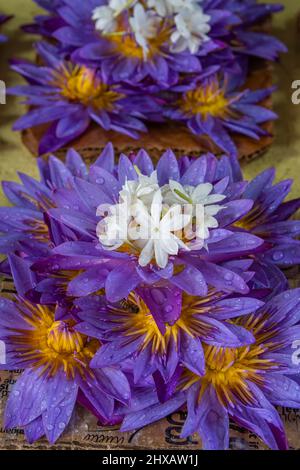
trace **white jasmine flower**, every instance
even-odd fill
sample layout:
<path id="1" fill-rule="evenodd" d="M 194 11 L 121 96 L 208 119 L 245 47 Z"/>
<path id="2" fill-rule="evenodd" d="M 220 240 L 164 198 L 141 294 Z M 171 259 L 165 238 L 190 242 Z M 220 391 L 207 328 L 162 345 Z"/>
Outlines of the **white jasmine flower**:
<path id="1" fill-rule="evenodd" d="M 136 2 L 136 0 L 110 0 L 109 3 L 109 7 L 113 9 L 115 12 L 115 14 L 118 14 L 127 9 L 133 6 Z"/>
<path id="2" fill-rule="evenodd" d="M 218 227 L 218 220 L 214 217 L 225 207 L 217 204 L 225 199 L 224 195 L 212 193 L 214 186 L 209 183 L 203 183 L 196 186 L 183 185 L 171 179 L 163 188 L 159 187 L 156 170 L 149 176 L 141 174 L 137 168 L 138 179 L 126 181 L 119 194 L 119 200 L 116 204 L 101 206 L 97 209 L 97 215 L 102 218 L 97 227 L 97 235 L 102 246 L 109 250 L 117 250 L 123 246 L 129 252 L 139 256 L 139 262 L 140 266 L 146 266 L 153 261 L 161 268 L 166 268 L 170 256 L 176 256 L 180 249 L 189 250 L 199 250 L 206 246 L 206 241 L 210 234 L 210 229 Z"/>
<path id="3" fill-rule="evenodd" d="M 137 44 L 143 49 L 144 57 L 146 59 L 149 52 L 149 39 L 153 38 L 157 35 L 158 27 L 160 26 L 161 20 L 153 11 L 149 10 L 145 10 L 143 6 L 139 3 L 137 3 L 134 8 L 133 15 L 129 20 L 132 29 L 134 33 Z"/>
<path id="4" fill-rule="evenodd" d="M 93 15 L 92 18 L 95 22 L 95 26 L 96 30 L 103 32 L 104 34 L 108 34 L 113 32 L 116 30 L 117 26 L 117 21 L 114 15 L 114 10 L 108 6 L 100 6 L 102 7 L 98 7 L 93 11 Z"/>
<path id="5" fill-rule="evenodd" d="M 147 266 L 153 258 L 161 269 L 167 267 L 169 255 L 178 255 L 179 249 L 183 249 L 188 250 L 188 248 L 173 232 L 181 230 L 190 222 L 190 216 L 182 215 L 182 210 L 180 205 L 173 206 L 163 215 L 162 195 L 161 190 L 158 190 L 153 197 L 150 213 L 144 204 L 140 202 L 137 208 L 136 219 L 142 228 L 142 231 L 149 230 L 149 237 L 144 247 L 141 252 L 138 263 L 142 266 Z"/>
<path id="6" fill-rule="evenodd" d="M 150 205 L 154 194 L 159 188 L 157 177 L 157 172 L 155 171 L 149 176 L 141 174 L 138 175 L 138 181 L 128 181 L 127 180 L 120 193 L 120 197 L 123 202 L 127 202 L 127 204 L 131 206 L 135 204 L 139 198 L 145 205 Z"/>
<path id="7" fill-rule="evenodd" d="M 111 205 L 108 209 L 108 214 L 98 223 L 96 231 L 98 238 L 100 242 L 106 249 L 111 250 L 115 250 L 119 248 L 127 241 L 128 233 L 128 225 L 130 221 L 131 216 L 130 211 L 130 207 L 125 203 L 121 204 Z M 104 216 L 102 205 L 97 210 L 96 216 Z"/>
<path id="8" fill-rule="evenodd" d="M 117 18 L 124 10 L 132 6 L 137 0 L 110 0 L 108 5 L 96 7 L 93 11 L 92 19 L 95 21 L 95 28 L 100 31 L 104 34 L 109 34 L 115 32 L 117 28 L 118 24 Z"/>
<path id="9" fill-rule="evenodd" d="M 183 186 L 176 181 L 170 180 L 169 184 L 164 189 L 165 196 L 164 199 L 168 204 L 172 204 L 179 203 L 183 205 L 190 205 L 192 217 L 196 217 L 196 236 L 201 239 L 207 239 L 209 236 L 209 229 L 218 227 L 218 221 L 214 216 L 218 214 L 224 207 L 217 204 L 226 198 L 226 196 L 219 194 L 211 194 L 213 187 L 211 183 L 202 183 L 195 187 L 191 186 Z"/>
<path id="10" fill-rule="evenodd" d="M 156 170 L 149 177 L 140 173 L 137 181 L 133 180 L 126 181 L 119 195 L 119 203 L 108 207 L 106 205 L 98 207 L 96 215 L 104 218 L 98 223 L 97 230 L 97 235 L 101 244 L 110 250 L 118 249 L 125 243 L 131 244 L 132 240 L 136 241 L 139 235 L 138 226 L 134 219 L 136 211 L 136 206 L 139 201 L 150 207 L 155 193 L 159 188 Z"/>
<path id="11" fill-rule="evenodd" d="M 201 44 L 209 39 L 208 33 L 211 29 L 209 22 L 211 18 L 209 15 L 204 14 L 202 8 L 198 7 L 197 9 L 183 8 L 175 17 L 175 24 L 177 29 L 171 34 L 172 50 L 174 52 L 181 52 L 187 49 L 193 54 L 197 53 Z"/>

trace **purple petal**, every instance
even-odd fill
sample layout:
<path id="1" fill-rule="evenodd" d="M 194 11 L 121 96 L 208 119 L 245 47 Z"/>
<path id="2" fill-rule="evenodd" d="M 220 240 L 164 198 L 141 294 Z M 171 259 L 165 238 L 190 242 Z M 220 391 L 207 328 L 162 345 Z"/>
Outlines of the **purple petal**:
<path id="1" fill-rule="evenodd" d="M 176 287 L 169 284 L 150 287 L 139 288 L 138 293 L 142 298 L 148 307 L 158 326 L 160 328 L 164 331 L 165 329 L 164 323 L 172 325 L 177 321 L 181 314 L 182 300 L 182 291 Z"/>
<path id="2" fill-rule="evenodd" d="M 129 293 L 136 288 L 140 281 L 140 277 L 136 270 L 136 265 L 135 261 L 131 261 L 133 262 L 123 263 L 112 271 L 108 276 L 106 280 L 105 287 L 107 298 L 110 302 L 117 302 L 122 299 L 128 297 Z"/>
<path id="3" fill-rule="evenodd" d="M 132 181 L 137 180 L 137 174 L 132 164 L 126 155 L 122 154 L 121 153 L 119 161 L 118 170 L 119 182 L 123 185 L 124 185 L 126 181 Z"/>
<path id="4" fill-rule="evenodd" d="M 129 404 L 131 393 L 129 384 L 127 379 L 123 372 L 115 368 L 110 367 L 106 367 L 98 370 L 94 370 L 95 375 L 99 389 L 109 396 L 119 401 L 125 405 Z"/>
<path id="5" fill-rule="evenodd" d="M 269 409 L 247 407 L 239 404 L 239 407 L 235 407 L 231 412 L 232 419 L 238 424 L 244 427 L 258 436 L 273 450 L 287 450 L 288 448 L 287 442 L 282 422 L 275 408 L 270 406 Z"/>
<path id="6" fill-rule="evenodd" d="M 25 296 L 25 294 L 36 286 L 36 277 L 34 273 L 30 269 L 30 264 L 25 260 L 15 255 L 10 255 L 9 260 L 10 266 L 14 281 L 15 287 L 17 291 L 20 296 Z"/>
<path id="7" fill-rule="evenodd" d="M 104 265 L 97 266 L 89 269 L 85 272 L 80 274 L 73 279 L 69 284 L 67 290 L 67 294 L 71 296 L 78 297 L 83 297 L 96 292 L 103 288 L 105 284 L 108 275 L 110 271 Z"/>
<path id="8" fill-rule="evenodd" d="M 190 265 L 186 265 L 180 273 L 173 276 L 170 281 L 178 287 L 184 291 L 191 295 L 200 296 L 204 296 L 207 294 L 208 288 L 206 281 L 202 274 L 199 270 L 194 267 Z"/>
<path id="9" fill-rule="evenodd" d="M 73 382 L 67 379 L 64 373 L 61 373 L 53 380 L 51 385 L 47 391 L 47 408 L 43 413 L 43 422 L 46 435 L 50 443 L 55 443 L 56 441 L 64 431 L 70 421 L 76 402 L 78 391 L 78 386 Z"/>
<path id="10" fill-rule="evenodd" d="M 138 153 L 134 159 L 134 164 L 138 167 L 142 174 L 149 176 L 154 170 L 153 164 L 151 159 L 145 150 L 141 149 Z"/>
<path id="11" fill-rule="evenodd" d="M 162 156 L 159 161 L 157 167 L 157 172 L 159 184 L 161 186 L 168 184 L 170 179 L 173 180 L 178 181 L 180 177 L 179 169 L 176 157 L 171 150 L 167 150 Z"/>
<path id="12" fill-rule="evenodd" d="M 208 181 L 204 178 L 206 177 L 206 173 L 208 169 L 207 159 L 205 157 L 201 157 L 201 158 L 196 159 L 189 167 L 181 179 L 181 184 L 183 185 L 187 185 L 196 186 L 205 181 Z"/>
<path id="13" fill-rule="evenodd" d="M 295 408 L 300 408 L 300 388 L 297 382 L 281 374 L 273 374 L 269 373 L 266 380 L 265 389 L 265 394 L 268 399 L 275 405 L 279 406 Z"/>
<path id="14" fill-rule="evenodd" d="M 176 411 L 182 406 L 185 401 L 185 397 L 183 394 L 180 394 L 163 404 L 158 403 L 147 408 L 143 410 L 130 414 L 126 416 L 121 427 L 121 432 L 129 431 L 140 428 L 157 421 L 167 416 L 171 413 Z"/>
<path id="15" fill-rule="evenodd" d="M 257 311 L 265 303 L 257 299 L 250 298 L 244 297 L 222 300 L 215 303 L 212 308 L 212 312 L 215 318 L 222 320 L 236 317 L 253 313 Z"/>
<path id="16" fill-rule="evenodd" d="M 25 426 L 40 416 L 46 407 L 46 398 L 47 382 L 44 376 L 41 376 L 39 370 L 26 369 L 14 385 L 10 394 L 6 405 L 4 421 L 5 428 L 13 428 L 19 426 Z"/>
<path id="17" fill-rule="evenodd" d="M 228 448 L 229 444 L 229 420 L 227 411 L 220 403 L 216 395 L 215 389 L 211 386 L 206 389 L 203 395 L 196 411 L 197 428 L 202 440 L 203 449 L 208 450 L 224 450 Z M 186 436 L 187 429 L 184 427 L 182 432 L 182 436 Z"/>
<path id="18" fill-rule="evenodd" d="M 182 362 L 187 368 L 193 372 L 198 375 L 204 375 L 205 371 L 205 361 L 204 354 L 201 342 L 198 338 L 194 338 L 184 332 L 181 337 L 181 342 L 180 346 L 181 358 Z"/>
<path id="19" fill-rule="evenodd" d="M 63 105 L 39 108 L 29 112 L 25 115 L 17 120 L 14 126 L 14 130 L 23 130 L 27 128 L 50 122 L 62 118 L 68 114 L 72 114 L 78 112 L 78 105 L 71 105 L 67 106 Z"/>
<path id="20" fill-rule="evenodd" d="M 251 209 L 253 205 L 253 200 L 240 200 L 236 201 L 228 202 L 223 210 L 217 216 L 220 226 L 223 227 L 229 226 L 241 218 L 248 213 Z"/>
<path id="21" fill-rule="evenodd" d="M 112 143 L 108 143 L 101 154 L 98 158 L 94 164 L 94 166 L 98 166 L 106 170 L 107 172 L 111 173 L 113 172 L 115 163 L 114 162 L 114 149 Z"/>
<path id="22" fill-rule="evenodd" d="M 95 379 L 84 380 L 78 377 L 77 382 L 82 392 L 100 415 L 109 420 L 112 416 L 114 408 L 114 399 L 106 395 L 106 394 L 99 390 L 97 380 Z"/>
<path id="23" fill-rule="evenodd" d="M 112 341 L 105 344 L 97 351 L 92 360 L 90 364 L 92 368 L 99 369 L 107 366 L 111 366 L 120 364 L 129 357 L 136 353 L 141 345 L 143 338 L 138 338 L 137 340 L 133 341 L 127 343 L 123 341 Z"/>
<path id="24" fill-rule="evenodd" d="M 83 160 L 79 154 L 78 152 L 73 149 L 69 149 L 66 155 L 66 167 L 70 170 L 71 174 L 75 177 L 85 178 L 87 176 L 88 172 L 87 168 Z"/>
<path id="25" fill-rule="evenodd" d="M 27 425 L 26 425 L 24 430 L 27 441 L 31 444 L 43 437 L 45 433 L 42 417 L 41 416 L 36 419 Z"/>
<path id="26" fill-rule="evenodd" d="M 220 290 L 239 292 L 239 293 L 246 294 L 249 292 L 249 288 L 242 278 L 242 277 L 233 272 L 215 264 L 207 262 L 197 262 L 198 267 L 201 271 L 205 278 L 208 284 L 210 284 Z"/>

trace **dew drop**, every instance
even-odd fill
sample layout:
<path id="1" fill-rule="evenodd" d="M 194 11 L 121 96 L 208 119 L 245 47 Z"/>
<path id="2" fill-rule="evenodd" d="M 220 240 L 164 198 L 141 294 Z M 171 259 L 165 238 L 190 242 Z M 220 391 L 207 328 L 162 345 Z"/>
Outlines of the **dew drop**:
<path id="1" fill-rule="evenodd" d="M 173 310 L 173 306 L 169 305 L 167 305 L 164 309 L 165 312 L 167 313 L 171 313 Z"/>
<path id="2" fill-rule="evenodd" d="M 96 179 L 96 183 L 102 185 L 105 183 L 105 179 L 102 177 L 100 177 Z"/>
<path id="3" fill-rule="evenodd" d="M 225 280 L 230 281 L 233 279 L 233 274 L 229 272 L 228 271 L 225 275 Z"/>
<path id="4" fill-rule="evenodd" d="M 163 305 L 166 300 L 166 296 L 164 292 L 160 289 L 156 288 L 152 288 L 150 292 L 152 297 L 153 301 L 159 305 Z"/>
<path id="5" fill-rule="evenodd" d="M 278 261 L 282 259 L 284 256 L 283 252 L 279 251 L 275 251 L 277 252 L 274 252 L 272 257 L 274 261 Z"/>

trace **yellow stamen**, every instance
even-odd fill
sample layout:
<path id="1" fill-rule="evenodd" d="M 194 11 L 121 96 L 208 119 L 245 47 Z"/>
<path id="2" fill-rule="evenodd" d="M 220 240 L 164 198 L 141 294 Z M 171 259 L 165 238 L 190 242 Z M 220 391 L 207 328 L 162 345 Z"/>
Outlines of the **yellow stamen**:
<path id="1" fill-rule="evenodd" d="M 83 104 L 87 106 L 91 106 L 98 110 L 101 110 L 111 112 L 115 107 L 115 103 L 123 97 L 123 95 L 115 91 L 114 88 L 102 83 L 95 71 L 89 69 L 85 67 L 77 66 L 64 66 L 59 72 L 55 72 L 54 77 L 54 84 L 60 88 L 62 96 L 72 102 Z"/>
<path id="2" fill-rule="evenodd" d="M 74 378 L 77 372 L 83 377 L 93 374 L 88 366 L 91 359 L 100 345 L 97 340 L 91 339 L 75 330 L 75 322 L 71 320 L 65 321 L 55 321 L 54 316 L 54 311 L 47 307 L 38 305 L 36 306 L 24 300 L 23 304 L 25 308 L 20 311 L 24 319 L 31 327 L 30 329 L 18 330 L 12 330 L 17 333 L 12 338 L 16 349 L 16 353 L 23 359 L 29 360 L 35 368 L 39 369 L 48 376 L 56 374 L 59 370 L 63 370 L 66 374 L 68 378 Z"/>
<path id="3" fill-rule="evenodd" d="M 52 349 L 58 353 L 69 354 L 75 352 L 80 353 L 84 346 L 83 336 L 68 325 L 64 322 L 60 321 L 55 321 L 48 330 L 47 344 L 51 350 Z"/>
<path id="4" fill-rule="evenodd" d="M 117 33 L 112 34 L 108 36 L 108 40 L 114 45 L 116 51 L 122 55 L 129 58 L 135 58 L 141 60 L 141 61 L 145 59 L 145 53 L 142 47 L 138 45 L 135 39 L 134 35 L 128 33 L 120 34 Z M 162 47 L 165 43 L 169 41 L 170 34 L 170 30 L 167 26 L 163 26 L 154 38 L 150 38 L 148 44 L 148 51 L 147 58 L 148 60 L 158 54 L 162 54 Z"/>
<path id="5" fill-rule="evenodd" d="M 183 97 L 179 103 L 180 108 L 188 115 L 193 115 L 200 114 L 205 119 L 209 116 L 223 118 L 229 113 L 229 102 L 225 95 L 225 87 L 221 88 L 220 89 L 218 81 L 212 81 L 206 85 L 201 86 L 193 90 L 188 91 Z"/>
<path id="6" fill-rule="evenodd" d="M 28 228 L 27 232 L 31 234 L 34 238 L 35 239 L 40 242 L 45 242 L 49 243 L 49 232 L 48 227 L 45 222 L 37 219 L 35 220 L 30 222 L 30 221 L 27 222 Z"/>
<path id="7" fill-rule="evenodd" d="M 180 331 L 185 332 L 192 337 L 203 336 L 209 334 L 211 327 L 200 320 L 202 319 L 195 316 L 202 312 L 202 305 L 200 308 L 198 299 L 184 294 L 182 308 L 181 316 L 174 325 L 166 325 L 166 333 L 162 334 L 157 325 L 147 305 L 138 297 L 134 294 L 131 294 L 126 304 L 123 305 L 126 310 L 122 311 L 118 311 L 119 319 L 116 321 L 117 325 L 116 329 L 121 330 L 127 335 L 135 339 L 143 335 L 142 349 L 151 344 L 152 353 L 165 354 L 171 339 L 178 343 L 178 338 Z M 131 315 L 127 310 L 132 311 Z"/>
<path id="8" fill-rule="evenodd" d="M 279 366 L 273 361 L 262 356 L 267 351 L 271 351 L 275 343 L 272 342 L 272 337 L 277 333 L 271 326 L 267 331 L 263 328 L 265 325 L 265 320 L 264 315 L 250 315 L 234 322 L 250 330 L 256 339 L 256 343 L 238 348 L 224 348 L 208 345 L 204 345 L 204 350 L 206 366 L 206 374 L 202 377 L 198 376 L 189 370 L 184 371 L 179 388 L 185 390 L 195 383 L 199 383 L 199 400 L 200 400 L 208 385 L 212 385 L 221 404 L 227 406 L 236 402 L 237 400 L 245 405 L 254 404 L 256 399 L 248 385 L 250 382 L 261 387 L 264 383 L 264 375 L 266 371 L 272 371 Z"/>
<path id="9" fill-rule="evenodd" d="M 258 225 L 262 224 L 264 221 L 263 217 L 264 213 L 263 209 L 261 208 L 257 205 L 255 205 L 252 209 L 246 216 L 234 223 L 235 226 L 250 231 Z M 268 234 L 261 232 L 257 235 L 263 236 Z"/>

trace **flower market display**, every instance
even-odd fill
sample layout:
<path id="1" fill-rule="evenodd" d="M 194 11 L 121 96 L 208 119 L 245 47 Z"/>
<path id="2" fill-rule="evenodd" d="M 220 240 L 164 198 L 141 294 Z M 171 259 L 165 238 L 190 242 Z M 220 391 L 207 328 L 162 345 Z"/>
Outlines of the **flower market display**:
<path id="1" fill-rule="evenodd" d="M 182 448 L 225 450 L 245 446 L 246 440 L 235 441 L 235 433 L 249 433 L 259 439 L 258 448 L 290 450 L 295 444 L 286 424 L 285 409 L 300 410 L 300 285 L 290 280 L 300 272 L 300 197 L 295 198 L 293 180 L 286 177 L 292 164 L 284 145 L 291 135 L 280 136 L 282 158 L 287 162 L 284 173 L 275 159 L 277 169 L 262 165 L 263 171 L 245 172 L 238 159 L 259 153 L 254 143 L 266 149 L 266 141 L 273 138 L 272 123 L 279 117 L 271 105 L 274 91 L 271 62 L 276 62 L 287 49 L 272 33 L 271 18 L 283 9 L 282 4 L 243 0 L 34 0 L 30 6 L 41 13 L 22 16 L 22 30 L 14 35 L 18 50 L 8 54 L 15 79 L 6 83 L 9 99 L 21 99 L 26 108 L 6 115 L 5 121 L 24 136 L 34 138 L 36 178 L 29 165 L 9 181 L 11 158 L 15 144 L 6 133 L 0 144 L 4 163 L 0 170 L 6 205 L 0 206 L 0 373 L 1 390 L 0 405 L 2 415 L 0 434 L 21 434 L 23 448 L 64 448 L 66 435 L 72 434 L 72 449 L 84 444 L 75 425 L 84 426 L 92 437 L 88 422 L 97 422 L 99 434 L 113 431 L 128 438 L 128 449 L 139 430 L 177 415 L 173 430 Z M 0 26 L 11 17 L 7 7 L 0 16 Z M 114 442 L 99 440 L 91 442 L 116 447 Z M 191 138 L 196 149 L 187 148 L 185 137 Z M 146 436 L 150 448 L 159 443 L 159 432 L 155 442 Z M 248 145 L 252 148 L 246 156 L 240 149 Z M 5 447 L 18 447 L 16 440 Z M 0 43 L 8 39 L 0 34 Z"/>
<path id="2" fill-rule="evenodd" d="M 229 420 L 257 435 L 271 449 L 288 449 L 288 444 L 283 424 L 276 406 L 300 408 L 300 388 L 299 361 L 294 360 L 294 342 L 300 338 L 300 289 L 289 289 L 285 268 L 300 264 L 300 222 L 292 218 L 300 207 L 300 199 L 286 201 L 292 186 L 291 179 L 275 183 L 274 169 L 266 170 L 251 181 L 244 180 L 238 164 L 226 155 L 218 158 L 211 154 L 192 158 L 184 156 L 177 159 L 171 150 L 164 153 L 156 164 L 142 148 L 137 154 L 115 155 L 113 144 L 109 144 L 89 169 L 75 150 L 69 149 L 65 163 L 53 156 L 38 160 L 39 181 L 20 172 L 20 183 L 3 181 L 3 190 L 12 206 L 0 208 L 0 251 L 4 256 L 0 271 L 13 280 L 17 295 L 0 297 L 0 340 L 6 344 L 6 362 L 1 369 L 24 370 L 11 390 L 6 406 L 4 424 L 6 428 L 22 427 L 30 444 L 46 435 L 50 443 L 56 442 L 68 427 L 76 404 L 82 405 L 104 425 L 119 425 L 122 431 L 138 429 L 179 410 L 187 411 L 182 433 L 183 438 L 198 432 L 204 449 L 227 449 L 229 445 Z"/>
<path id="3" fill-rule="evenodd" d="M 14 130 L 22 130 L 45 124 L 39 146 L 39 155 L 55 151 L 72 143 L 77 138 L 86 134 L 92 123 L 105 131 L 114 131 L 136 139 L 148 130 L 151 123 L 161 124 L 176 123 L 187 127 L 191 134 L 212 143 L 220 151 L 232 155 L 238 154 L 234 136 L 239 135 L 258 141 L 269 133 L 264 124 L 275 119 L 277 115 L 264 106 L 265 99 L 272 94 L 273 88 L 253 90 L 247 88 L 247 79 L 253 68 L 253 61 L 274 61 L 286 48 L 280 41 L 269 34 L 264 26 L 271 14 L 281 11 L 281 5 L 258 4 L 255 0 L 144 0 L 59 0 L 55 1 L 35 0 L 47 13 L 36 18 L 34 24 L 24 26 L 24 30 L 43 36 L 36 46 L 39 58 L 38 65 L 14 59 L 12 68 L 27 80 L 28 84 L 11 89 L 10 93 L 25 97 L 30 110 L 14 126 Z"/>

